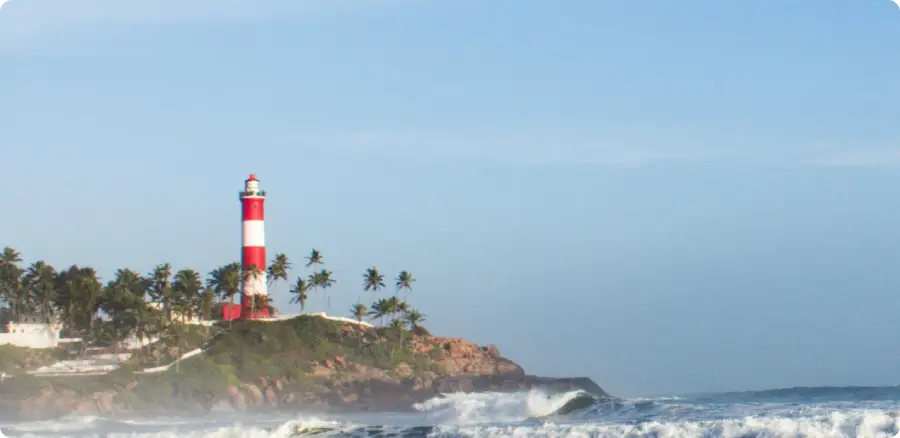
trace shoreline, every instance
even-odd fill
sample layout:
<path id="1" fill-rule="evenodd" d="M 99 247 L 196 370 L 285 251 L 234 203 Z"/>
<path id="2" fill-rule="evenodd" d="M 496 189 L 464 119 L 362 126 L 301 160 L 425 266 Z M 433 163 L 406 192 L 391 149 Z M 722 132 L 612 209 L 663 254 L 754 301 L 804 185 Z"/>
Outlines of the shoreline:
<path id="1" fill-rule="evenodd" d="M 440 379 L 437 383 L 448 391 L 428 390 L 409 391 L 410 382 L 391 385 L 379 380 L 358 382 L 351 391 L 358 394 L 377 386 L 381 389 L 369 392 L 375 402 L 365 403 L 339 403 L 340 399 L 323 394 L 314 394 L 312 398 L 301 401 L 293 397 L 293 393 L 271 391 L 277 384 L 266 385 L 256 390 L 245 384 L 226 397 L 210 400 L 206 403 L 194 403 L 190 407 L 182 405 L 169 408 L 161 406 L 133 409 L 124 408 L 114 400 L 120 393 L 101 392 L 86 396 L 79 396 L 71 393 L 47 391 L 38 396 L 20 400 L 0 400 L 0 421 L 23 422 L 52 420 L 70 416 L 96 416 L 112 420 L 167 418 L 184 418 L 211 415 L 224 409 L 230 409 L 236 413 L 265 413 L 269 412 L 298 413 L 314 415 L 329 415 L 379 413 L 417 413 L 416 405 L 444 396 L 456 394 L 518 393 L 536 390 L 551 396 L 571 391 L 583 391 L 601 401 L 615 399 L 604 391 L 588 377 L 560 378 L 529 375 L 462 377 Z"/>
<path id="2" fill-rule="evenodd" d="M 421 328 L 404 333 L 389 327 L 378 328 L 327 319 L 316 315 L 294 317 L 265 322 L 238 322 L 199 330 L 210 330 L 200 346 L 204 352 L 179 360 L 179 367 L 164 365 L 158 373 L 140 373 L 145 367 L 138 361 L 148 359 L 148 351 L 138 350 L 132 359 L 136 361 L 106 375 L 50 377 L 19 375 L 0 384 L 0 411 L 9 412 L 18 421 L 46 419 L 67 415 L 129 416 L 134 415 L 201 415 L 224 402 L 239 412 L 291 410 L 340 413 L 359 412 L 411 412 L 414 405 L 444 394 L 458 393 L 515 392 L 539 389 L 552 393 L 580 389 L 600 399 L 611 397 L 589 377 L 560 378 L 529 375 L 517 364 L 502 356 L 494 345 L 480 346 L 459 338 L 436 337 Z M 151 355 L 165 349 L 164 345 L 147 346 Z"/>

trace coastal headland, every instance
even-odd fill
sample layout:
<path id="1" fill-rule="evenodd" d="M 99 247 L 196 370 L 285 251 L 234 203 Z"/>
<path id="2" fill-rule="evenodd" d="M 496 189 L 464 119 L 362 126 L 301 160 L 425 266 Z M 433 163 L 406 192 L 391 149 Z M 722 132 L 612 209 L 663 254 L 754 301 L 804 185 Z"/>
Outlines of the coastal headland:
<path id="1" fill-rule="evenodd" d="M 375 298 L 369 305 L 363 304 L 361 293 L 346 312 L 347 317 L 308 312 L 312 302 L 330 309 L 329 289 L 338 282 L 318 249 L 312 249 L 306 259 L 307 276 L 299 272 L 288 291 L 290 306 L 297 305 L 298 315 L 280 314 L 267 293 L 246 294 L 248 280 L 274 286 L 287 282 L 293 262 L 281 252 L 263 267 L 232 262 L 211 270 L 205 280 L 198 270 L 187 268 L 176 270 L 168 263 L 158 264 L 147 275 L 128 268 L 118 269 L 105 285 L 93 267 L 74 265 L 59 271 L 40 259 L 22 268 L 22 256 L 9 246 L 0 252 L 0 316 L 0 394 L 0 419 L 37 420 L 67 415 L 146 416 L 198 415 L 218 407 L 244 411 L 283 409 L 294 412 L 361 411 L 403 411 L 440 394 L 463 392 L 514 391 L 542 388 L 549 393 L 579 389 L 603 398 L 607 394 L 588 378 L 558 379 L 528 375 L 519 365 L 502 356 L 496 345 L 479 346 L 463 339 L 433 336 L 423 325 L 427 317 L 404 299 L 412 293 L 416 278 L 405 269 L 395 276 L 393 295 L 384 296 L 385 277 L 375 265 L 363 270 L 361 292 Z"/>
<path id="2" fill-rule="evenodd" d="M 184 326 L 178 333 L 142 347 L 118 369 L 105 375 L 44 377 L 27 374 L 27 368 L 53 360 L 49 352 L 8 346 L 0 347 L 0 364 L 9 375 L 0 386 L 0 411 L 16 420 L 38 420 L 71 414 L 117 416 L 148 415 L 198 415 L 223 404 L 239 411 L 278 410 L 323 412 L 348 411 L 404 411 L 441 393 L 530 390 L 538 387 L 550 393 L 580 389 L 602 398 L 608 395 L 589 378 L 544 378 L 527 374 L 520 366 L 503 356 L 495 345 L 480 346 L 462 339 L 433 336 L 421 326 L 408 330 L 398 325 L 381 327 L 330 320 L 319 316 L 303 315 L 279 321 L 223 321 L 210 326 Z M 183 352 L 199 349 L 198 353 L 156 373 L 140 373 L 146 367 L 168 362 Z"/>

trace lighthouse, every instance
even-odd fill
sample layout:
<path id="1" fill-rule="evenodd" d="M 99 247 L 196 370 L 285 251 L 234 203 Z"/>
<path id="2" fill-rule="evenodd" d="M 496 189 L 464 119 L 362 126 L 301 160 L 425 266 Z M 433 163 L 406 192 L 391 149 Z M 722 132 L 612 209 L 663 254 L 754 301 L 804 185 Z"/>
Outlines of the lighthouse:
<path id="1" fill-rule="evenodd" d="M 251 174 L 245 182 L 244 189 L 238 194 L 242 205 L 242 289 L 240 319 L 251 319 L 268 316 L 266 275 L 266 259 L 264 229 L 264 203 L 266 196 L 254 174 Z M 251 274 L 254 265 L 260 274 L 256 276 Z"/>

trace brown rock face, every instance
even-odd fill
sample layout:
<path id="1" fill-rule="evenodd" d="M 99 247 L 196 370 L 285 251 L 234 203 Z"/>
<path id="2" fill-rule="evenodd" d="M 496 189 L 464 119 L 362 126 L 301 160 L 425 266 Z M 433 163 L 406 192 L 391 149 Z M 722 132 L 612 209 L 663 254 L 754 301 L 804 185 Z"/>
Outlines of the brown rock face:
<path id="1" fill-rule="evenodd" d="M 238 387 L 231 385 L 228 389 L 228 401 L 235 410 L 242 411 L 264 407 L 272 408 L 276 408 L 285 403 L 293 400 L 293 395 L 283 393 L 284 386 L 280 380 L 275 379 L 266 378 L 258 378 L 259 386 L 252 384 L 243 384 Z"/>
<path id="2" fill-rule="evenodd" d="M 409 364 L 404 362 L 399 364 L 395 367 L 394 372 L 399 378 L 404 379 L 412 377 L 413 373 L 412 369 Z"/>
<path id="3" fill-rule="evenodd" d="M 552 392 L 581 389 L 601 397 L 606 396 L 605 392 L 589 379 L 548 379 L 526 375 L 521 367 L 502 356 L 498 348 L 494 345 L 480 346 L 462 339 L 436 337 L 420 332 L 409 339 L 412 348 L 415 352 L 429 355 L 438 367 L 433 371 L 416 371 L 407 363 L 399 363 L 390 370 L 384 370 L 357 363 L 348 363 L 343 356 L 313 365 L 313 376 L 329 379 L 330 387 L 319 391 L 304 394 L 295 401 L 301 406 L 325 409 L 378 410 L 409 410 L 412 404 L 430 399 L 441 393 L 497 391 L 501 392 L 518 391 L 539 388 Z"/>
<path id="4" fill-rule="evenodd" d="M 8 415 L 10 410 L 15 413 L 15 418 L 21 420 L 40 420 L 57 417 L 71 413 L 83 415 L 104 414 L 116 414 L 121 410 L 115 403 L 116 391 L 110 391 L 96 392 L 88 396 L 83 396 L 69 390 L 57 390 L 46 388 L 37 395 L 23 400 L 16 401 L 13 406 L 5 406 L 0 403 L 0 408 Z"/>
<path id="5" fill-rule="evenodd" d="M 246 398 L 243 392 L 238 388 L 234 386 L 229 386 L 228 390 L 229 394 L 229 400 L 232 407 L 234 409 L 237 411 L 246 411 L 247 407 Z"/>
<path id="6" fill-rule="evenodd" d="M 489 375 L 524 374 L 523 370 L 516 364 L 501 357 L 499 349 L 493 345 L 482 347 L 465 340 L 456 338 L 442 338 L 431 336 L 413 338 L 413 347 L 416 352 L 427 352 L 434 348 L 442 348 L 445 358 L 441 363 L 447 376 L 472 375 Z"/>
<path id="7" fill-rule="evenodd" d="M 463 339 L 430 337 L 430 340 L 443 348 L 447 357 L 442 363 L 447 374 L 452 376 L 465 375 L 479 375 L 524 374 L 523 369 L 511 361 L 505 359 L 500 356 L 500 351 L 496 346 L 492 345 L 481 347 Z"/>
<path id="8" fill-rule="evenodd" d="M 246 394 L 247 401 L 249 406 L 257 406 L 263 403 L 264 399 L 263 393 L 258 386 L 251 384 L 242 384 L 240 387 L 241 391 Z"/>
<path id="9" fill-rule="evenodd" d="M 278 407 L 278 396 L 276 390 L 274 386 L 270 386 L 265 389 L 265 394 L 264 392 L 266 402 L 268 406 L 273 407 Z"/>
<path id="10" fill-rule="evenodd" d="M 79 402 L 74 398 L 74 394 L 61 394 L 49 389 L 45 389 L 38 395 L 25 400 L 18 404 L 17 409 L 17 416 L 24 420 L 37 420 L 52 416 L 63 415 L 79 408 Z M 88 412 L 96 412 L 94 409 Z"/>

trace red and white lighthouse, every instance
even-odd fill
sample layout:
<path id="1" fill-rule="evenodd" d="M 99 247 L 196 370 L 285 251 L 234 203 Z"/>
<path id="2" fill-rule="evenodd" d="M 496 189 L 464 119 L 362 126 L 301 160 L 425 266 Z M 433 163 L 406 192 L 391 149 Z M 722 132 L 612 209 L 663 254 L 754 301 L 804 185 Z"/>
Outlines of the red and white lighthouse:
<path id="1" fill-rule="evenodd" d="M 242 205 L 242 263 L 243 277 L 240 315 L 242 319 L 250 319 L 268 316 L 269 314 L 265 299 L 260 300 L 259 297 L 267 297 L 266 270 L 266 259 L 264 231 L 264 202 L 266 198 L 265 191 L 261 190 L 259 182 L 253 173 L 245 182 L 244 190 L 238 194 Z M 246 275 L 254 265 L 261 275 Z M 254 307 L 254 297 L 257 301 Z"/>

